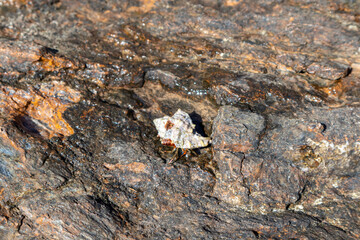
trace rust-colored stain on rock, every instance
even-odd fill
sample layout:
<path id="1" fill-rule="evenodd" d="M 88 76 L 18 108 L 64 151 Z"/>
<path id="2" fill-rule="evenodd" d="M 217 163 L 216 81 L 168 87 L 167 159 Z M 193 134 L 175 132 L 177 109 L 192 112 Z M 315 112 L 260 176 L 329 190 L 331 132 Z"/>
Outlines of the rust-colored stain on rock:
<path id="1" fill-rule="evenodd" d="M 140 3 L 138 7 L 133 6 L 128 8 L 127 11 L 132 12 L 137 12 L 135 11 L 143 12 L 147 12 L 151 10 L 154 7 L 155 3 L 159 0 L 140 0 L 141 3 Z"/>
<path id="2" fill-rule="evenodd" d="M 138 162 L 134 162 L 126 165 L 120 164 L 109 164 L 105 163 L 104 166 L 110 170 L 114 170 L 117 169 L 129 171 L 137 174 L 140 173 L 148 173 L 148 170 L 146 165 L 142 163 Z"/>
<path id="3" fill-rule="evenodd" d="M 43 83 L 39 90 L 30 89 L 26 91 L 24 90 L 5 86 L 1 87 L 0 98 L 0 109 L 1 113 L 10 115 L 25 131 L 32 133 L 41 135 L 42 137 L 51 138 L 55 136 L 70 136 L 75 132 L 65 120 L 62 115 L 65 110 L 72 104 L 80 101 L 80 93 L 66 86 L 63 82 L 54 81 L 49 83 Z"/>

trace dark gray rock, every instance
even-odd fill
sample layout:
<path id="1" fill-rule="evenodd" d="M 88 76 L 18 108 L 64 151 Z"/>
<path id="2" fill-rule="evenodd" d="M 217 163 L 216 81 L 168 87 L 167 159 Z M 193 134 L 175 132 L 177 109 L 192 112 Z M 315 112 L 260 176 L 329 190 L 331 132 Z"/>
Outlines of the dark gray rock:
<path id="1" fill-rule="evenodd" d="M 1 2 L 0 11 L 0 239 L 359 239 L 359 105 L 360 100 L 359 15 L 360 5 L 355 1 L 211 1 L 205 0 L 123 1 L 16 0 Z M 172 156 L 170 147 L 160 145 L 152 119 L 172 114 L 179 108 L 188 112 L 202 134 L 213 137 L 213 146 L 188 152 L 172 165 L 165 164 Z"/>
<path id="2" fill-rule="evenodd" d="M 304 177 L 300 171 L 286 162 L 277 160 L 277 159 L 265 154 L 258 158 L 258 148 L 267 128 L 264 118 L 256 113 L 246 112 L 230 106 L 224 106 L 219 109 L 219 113 L 214 122 L 212 139 L 213 138 L 214 159 L 217 163 L 219 170 L 219 175 L 217 183 L 214 190 L 215 196 L 222 200 L 249 211 L 260 213 L 277 210 L 281 211 L 285 210 L 288 204 L 297 202 L 298 197 L 298 193 L 304 186 Z"/>
<path id="3" fill-rule="evenodd" d="M 343 77 L 346 77 L 350 71 L 350 66 L 349 66 L 345 64 L 334 62 L 323 62 L 321 63 L 313 63 L 307 67 L 307 72 L 311 74 L 315 74 L 315 75 L 325 79 L 334 80 L 332 81 L 337 80 Z"/>
<path id="4" fill-rule="evenodd" d="M 212 145 L 214 150 L 235 152 L 241 152 L 246 154 L 252 152 L 256 150 L 258 146 L 260 137 L 265 129 L 265 121 L 263 117 L 255 113 L 248 112 L 242 111 L 236 107 L 228 106 L 220 107 L 217 117 L 214 119 L 212 136 Z"/>

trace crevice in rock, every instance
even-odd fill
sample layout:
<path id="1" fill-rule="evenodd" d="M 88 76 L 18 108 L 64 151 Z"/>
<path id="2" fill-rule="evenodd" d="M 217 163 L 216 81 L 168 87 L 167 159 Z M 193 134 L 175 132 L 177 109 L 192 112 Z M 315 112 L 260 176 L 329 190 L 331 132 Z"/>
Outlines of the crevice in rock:
<path id="1" fill-rule="evenodd" d="M 131 224 L 131 222 L 128 214 L 124 211 L 119 208 L 120 207 L 116 205 L 112 202 L 111 202 L 106 194 L 102 194 L 97 197 L 92 198 L 95 202 L 100 204 L 106 207 L 109 212 L 112 213 L 111 215 L 114 220 L 119 223 L 122 228 L 128 224 Z"/>
<path id="2" fill-rule="evenodd" d="M 294 202 L 295 204 L 299 202 L 304 196 L 304 193 L 308 186 L 310 186 L 310 182 L 307 180 L 304 185 L 302 189 L 298 192 L 298 199 Z"/>
<path id="3" fill-rule="evenodd" d="M 257 239 L 260 239 L 260 235 L 257 231 L 253 230 L 251 230 L 254 234 Z"/>
<path id="4" fill-rule="evenodd" d="M 250 197 L 251 193 L 251 188 L 248 184 L 248 182 L 247 178 L 245 178 L 242 169 L 243 171 L 243 164 L 246 158 L 245 154 L 244 153 L 240 163 L 240 174 L 242 181 L 241 185 L 247 189 L 248 190 L 247 197 Z"/>
<path id="5" fill-rule="evenodd" d="M 261 115 L 264 119 L 264 125 L 265 125 L 263 129 L 262 129 L 258 135 L 258 141 L 255 149 L 254 152 L 257 152 L 259 149 L 262 141 L 266 135 L 268 131 L 270 128 L 270 124 L 271 124 L 269 119 L 268 116 L 269 115 Z"/>
<path id="6" fill-rule="evenodd" d="M 17 116 L 14 119 L 14 126 L 24 133 L 27 134 L 31 135 L 33 137 L 42 138 L 41 131 L 47 131 L 44 129 L 40 129 L 40 128 L 39 124 L 36 124 L 31 117 L 22 114 Z"/>
<path id="7" fill-rule="evenodd" d="M 49 158 L 50 156 L 51 155 L 46 152 L 42 158 L 41 159 L 40 168 L 44 166 Z"/>
<path id="8" fill-rule="evenodd" d="M 301 200 L 304 196 L 304 193 L 308 187 L 309 185 L 310 187 L 310 182 L 307 180 L 302 188 L 298 193 L 298 197 L 296 201 L 295 202 L 286 204 L 285 210 L 289 211 L 290 210 L 291 212 L 290 207 L 294 206 L 292 205 L 295 204 L 301 201 Z"/>
<path id="9" fill-rule="evenodd" d="M 17 231 L 20 232 L 20 230 L 24 222 L 25 218 L 25 217 L 23 214 L 20 219 L 19 223 L 17 227 Z"/>
<path id="10" fill-rule="evenodd" d="M 63 188 L 66 187 L 67 184 L 70 183 L 71 179 L 70 179 L 65 176 L 59 175 L 60 177 L 64 178 L 64 179 L 63 183 L 62 181 L 60 185 L 56 187 L 56 189 L 62 191 Z"/>

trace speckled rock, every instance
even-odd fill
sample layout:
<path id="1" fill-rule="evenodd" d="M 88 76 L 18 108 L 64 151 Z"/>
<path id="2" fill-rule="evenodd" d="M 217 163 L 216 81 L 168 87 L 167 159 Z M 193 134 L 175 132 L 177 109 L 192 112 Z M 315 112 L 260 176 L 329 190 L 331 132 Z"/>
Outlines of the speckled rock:
<path id="1" fill-rule="evenodd" d="M 150 1 L 146 0 L 128 1 L 13 0 L 0 2 L 0 239 L 275 239 L 359 239 L 359 170 L 360 34 L 359 3 L 355 1 L 242 1 L 176 0 Z M 212 146 L 186 153 L 172 165 L 166 163 L 173 156 L 170 147 L 162 146 L 152 121 L 156 118 L 174 114 L 179 108 L 188 113 L 200 134 L 214 138 Z"/>
<path id="2" fill-rule="evenodd" d="M 259 114 L 243 111 L 231 106 L 220 107 L 218 115 L 214 121 L 212 138 L 213 138 L 214 159 L 219 167 L 219 176 L 214 191 L 217 197 L 225 201 L 248 211 L 263 212 L 278 210 L 279 211 L 285 210 L 289 204 L 297 201 L 299 194 L 305 183 L 304 178 L 299 170 L 290 164 L 284 161 L 280 161 L 270 155 L 262 155 L 259 158 L 259 145 L 263 138 L 268 127 L 264 118 Z"/>

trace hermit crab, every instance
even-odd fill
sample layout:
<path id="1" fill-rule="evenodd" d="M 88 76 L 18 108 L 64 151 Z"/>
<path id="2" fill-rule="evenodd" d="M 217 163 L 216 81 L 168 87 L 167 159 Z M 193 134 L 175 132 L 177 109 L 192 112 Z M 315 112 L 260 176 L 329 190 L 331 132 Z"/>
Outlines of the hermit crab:
<path id="1" fill-rule="evenodd" d="M 195 131 L 195 125 L 188 114 L 180 109 L 178 109 L 176 113 L 171 117 L 169 116 L 163 116 L 165 117 L 155 119 L 154 122 L 156 128 L 162 144 L 174 147 L 175 154 L 169 163 L 173 162 L 185 155 L 188 149 L 189 150 L 208 146 L 211 141 L 209 137 L 204 137 Z M 179 149 L 184 150 L 182 155 L 178 159 L 178 153 Z"/>

